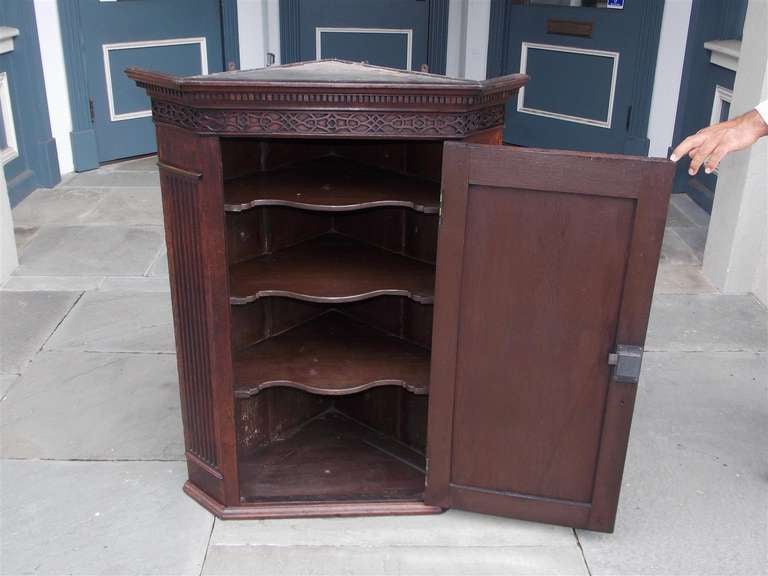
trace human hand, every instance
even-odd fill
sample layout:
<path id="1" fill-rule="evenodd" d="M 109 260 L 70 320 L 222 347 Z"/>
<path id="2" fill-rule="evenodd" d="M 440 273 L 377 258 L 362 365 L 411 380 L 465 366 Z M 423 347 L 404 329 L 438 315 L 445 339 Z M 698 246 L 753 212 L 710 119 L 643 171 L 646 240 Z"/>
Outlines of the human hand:
<path id="1" fill-rule="evenodd" d="M 703 162 L 705 164 L 705 173 L 709 174 L 714 170 L 725 155 L 733 151 L 744 149 L 752 145 L 762 136 L 768 135 L 768 125 L 756 110 L 752 110 L 742 115 L 730 120 L 709 126 L 683 140 L 672 152 L 670 158 L 674 163 L 687 154 L 691 159 L 690 166 L 688 171 L 691 176 L 696 175 Z"/>

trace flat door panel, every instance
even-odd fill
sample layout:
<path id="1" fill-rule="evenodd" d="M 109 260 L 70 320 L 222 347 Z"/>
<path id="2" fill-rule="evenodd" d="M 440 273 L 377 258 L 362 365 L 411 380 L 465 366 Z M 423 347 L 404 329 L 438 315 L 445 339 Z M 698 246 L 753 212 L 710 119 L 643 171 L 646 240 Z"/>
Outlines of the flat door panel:
<path id="1" fill-rule="evenodd" d="M 370 64 L 404 69 L 419 70 L 428 60 L 429 2 L 420 0 L 299 0 L 298 5 L 298 16 L 295 21 L 297 28 L 289 32 L 299 36 L 299 59 L 303 61 L 333 58 L 356 61 L 366 61 Z"/>
<path id="2" fill-rule="evenodd" d="M 91 100 L 100 162 L 156 152 L 156 144 L 149 97 L 123 74 L 126 67 L 135 66 L 182 76 L 222 71 L 223 62 L 220 5 L 217 0 L 137 0 L 114 2 L 101 2 L 97 0 L 79 0 L 82 25 L 85 31 L 83 39 L 88 78 L 89 96 Z"/>
<path id="3" fill-rule="evenodd" d="M 607 152 L 625 152 L 640 144 L 628 142 L 631 116 L 644 113 L 640 110 L 630 111 L 635 91 L 650 94 L 653 81 L 638 77 L 637 68 L 645 35 L 654 38 L 655 32 L 647 28 L 658 25 L 646 16 L 648 0 L 627 0 L 621 9 L 611 9 L 605 3 L 531 0 L 506 3 L 505 12 L 503 74 L 521 71 L 531 77 L 527 86 L 519 92 L 519 98 L 508 103 L 505 125 L 505 142 L 532 147 L 550 147 Z M 647 48 L 654 51 L 658 48 L 655 44 Z"/>
<path id="4" fill-rule="evenodd" d="M 636 385 L 616 382 L 608 358 L 618 344 L 643 346 L 672 173 L 671 163 L 640 158 L 457 144 L 445 147 L 443 175 L 443 220 L 440 228 L 430 404 L 428 503 L 603 530 L 612 529 Z"/>

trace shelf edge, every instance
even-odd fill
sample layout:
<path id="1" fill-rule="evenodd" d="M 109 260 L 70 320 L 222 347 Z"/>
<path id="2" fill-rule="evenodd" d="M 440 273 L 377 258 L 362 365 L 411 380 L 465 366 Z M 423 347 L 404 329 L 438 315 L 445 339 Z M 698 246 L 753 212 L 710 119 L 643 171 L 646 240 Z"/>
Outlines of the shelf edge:
<path id="1" fill-rule="evenodd" d="M 340 396 L 352 394 L 368 390 L 373 388 L 387 386 L 396 386 L 401 387 L 417 395 L 427 395 L 429 389 L 428 385 L 422 386 L 416 386 L 408 383 L 402 380 L 388 380 L 376 380 L 352 387 L 340 389 L 328 389 L 311 386 L 298 382 L 288 380 L 284 381 L 270 381 L 246 388 L 236 388 L 234 392 L 235 398 L 242 399 L 249 398 L 256 395 L 263 390 L 276 387 L 283 387 L 292 388 L 319 395 L 330 396 Z"/>
<path id="2" fill-rule="evenodd" d="M 434 295 L 417 294 L 407 290 L 389 289 L 384 289 L 365 293 L 343 296 L 317 296 L 284 290 L 262 290 L 247 296 L 230 296 L 230 305 L 243 305 L 251 303 L 259 299 L 269 297 L 283 297 L 310 302 L 323 303 L 348 303 L 360 301 L 382 296 L 399 296 L 406 297 L 420 304 L 430 305 L 434 303 Z"/>

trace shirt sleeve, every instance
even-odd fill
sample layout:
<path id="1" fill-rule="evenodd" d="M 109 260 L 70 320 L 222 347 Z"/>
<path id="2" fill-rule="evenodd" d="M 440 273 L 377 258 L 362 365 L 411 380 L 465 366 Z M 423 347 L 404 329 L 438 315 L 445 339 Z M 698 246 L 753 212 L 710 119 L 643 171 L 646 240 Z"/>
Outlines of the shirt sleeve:
<path id="1" fill-rule="evenodd" d="M 768 124 L 768 99 L 762 102 L 755 108 L 762 118 L 765 123 Z"/>

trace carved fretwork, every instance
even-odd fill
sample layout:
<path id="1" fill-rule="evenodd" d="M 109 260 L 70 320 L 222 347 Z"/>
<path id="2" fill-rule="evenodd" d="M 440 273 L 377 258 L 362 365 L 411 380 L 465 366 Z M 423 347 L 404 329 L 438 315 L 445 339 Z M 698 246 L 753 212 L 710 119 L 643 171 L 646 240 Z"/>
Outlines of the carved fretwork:
<path id="1" fill-rule="evenodd" d="M 504 105 L 499 105 L 481 109 L 459 112 L 426 113 L 422 112 L 350 111 L 241 110 L 220 110 L 198 109 L 166 101 L 153 101 L 153 117 L 155 122 L 169 124 L 198 132 L 222 133 L 281 134 L 339 136 L 384 136 L 401 137 L 405 135 L 413 137 L 434 138 L 438 137 L 461 138 L 472 132 L 502 125 L 504 118 Z"/>

